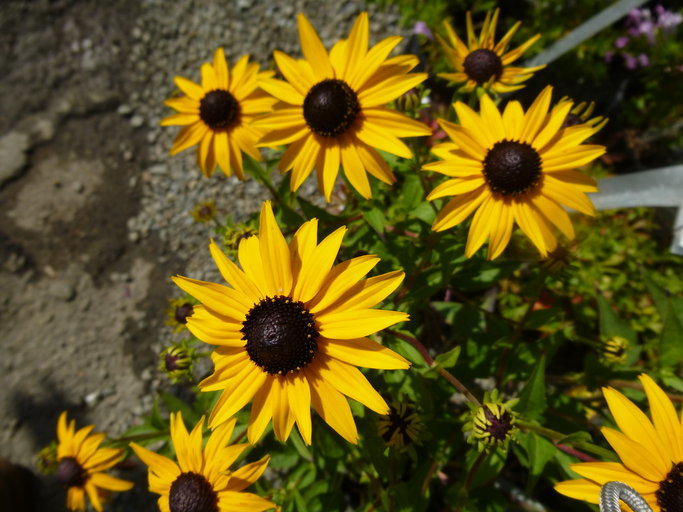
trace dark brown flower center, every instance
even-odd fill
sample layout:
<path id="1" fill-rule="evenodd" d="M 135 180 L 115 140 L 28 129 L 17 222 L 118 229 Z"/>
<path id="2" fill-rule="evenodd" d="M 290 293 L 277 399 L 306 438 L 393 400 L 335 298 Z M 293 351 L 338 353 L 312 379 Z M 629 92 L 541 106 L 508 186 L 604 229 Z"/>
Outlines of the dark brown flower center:
<path id="1" fill-rule="evenodd" d="M 356 93 L 342 80 L 334 79 L 326 79 L 313 86 L 309 91 L 304 101 L 303 108 L 304 117 L 310 129 L 315 133 L 324 137 L 335 137 L 347 131 L 356 118 L 360 111 L 360 107 Z"/>
<path id="2" fill-rule="evenodd" d="M 503 65 L 501 59 L 494 51 L 486 49 L 477 49 L 468 54 L 464 61 L 464 70 L 468 77 L 473 80 L 479 85 L 485 84 L 492 78 L 499 79 L 503 71 Z"/>
<path id="3" fill-rule="evenodd" d="M 492 437 L 498 441 L 504 441 L 512 428 L 512 416 L 508 411 L 504 411 L 498 416 L 485 405 L 483 407 L 485 416 L 487 423 L 486 432 Z"/>
<path id="4" fill-rule="evenodd" d="M 229 128 L 237 119 L 239 115 L 239 105 L 237 101 L 231 93 L 225 90 L 218 89 L 209 92 L 203 97 L 200 103 L 200 119 L 213 130 L 221 130 Z"/>
<path id="5" fill-rule="evenodd" d="M 57 466 L 56 476 L 59 482 L 66 487 L 79 487 L 85 484 L 88 476 L 87 473 L 74 457 L 66 457 L 59 460 L 58 467 Z"/>
<path id="6" fill-rule="evenodd" d="M 169 498 L 169 506 L 171 512 L 218 512 L 218 498 L 211 484 L 201 475 L 191 472 L 186 472 L 180 474 L 172 484 L 170 489 Z"/>
<path id="7" fill-rule="evenodd" d="M 250 310 L 245 319 L 241 331 L 244 335 L 242 339 L 246 340 L 246 349 L 251 360 L 269 374 L 278 374 L 282 375 L 300 370 L 312 361 L 317 350 L 317 339 L 319 334 L 315 327 L 314 316 L 307 310 L 302 302 L 294 301 L 288 296 L 266 297 Z"/>
<path id="8" fill-rule="evenodd" d="M 537 185 L 541 176 L 541 159 L 539 154 L 531 145 L 521 142 L 504 140 L 495 144 L 488 152 L 483 163 L 483 172 L 487 183 L 492 191 L 508 196 L 518 196 L 530 190 Z"/>
<path id="9" fill-rule="evenodd" d="M 180 306 L 175 309 L 174 317 L 178 323 L 183 324 L 187 324 L 187 318 L 191 316 L 193 312 L 193 305 L 186 302 Z"/>
<path id="10" fill-rule="evenodd" d="M 655 494 L 659 505 L 662 512 L 679 512 L 683 511 L 683 461 L 672 466 L 671 471 L 667 474 L 665 479 L 659 483 L 659 487 Z"/>

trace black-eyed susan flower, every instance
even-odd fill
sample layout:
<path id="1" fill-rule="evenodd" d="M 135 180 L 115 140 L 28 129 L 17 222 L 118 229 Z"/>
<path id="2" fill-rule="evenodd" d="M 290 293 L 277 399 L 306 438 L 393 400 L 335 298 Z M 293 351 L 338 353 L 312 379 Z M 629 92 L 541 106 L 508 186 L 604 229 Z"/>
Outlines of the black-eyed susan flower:
<path id="1" fill-rule="evenodd" d="M 186 428 L 180 412 L 170 414 L 170 433 L 176 456 L 177 462 L 160 455 L 134 443 L 130 444 L 137 455 L 149 468 L 149 491 L 159 494 L 158 505 L 161 512 L 257 512 L 276 508 L 272 502 L 252 493 L 240 492 L 256 481 L 265 470 L 270 459 L 269 454 L 256 462 L 245 465 L 234 471 L 228 469 L 245 449 L 249 443 L 229 445 L 236 420 L 227 421 L 213 431 L 203 447 L 203 417 L 189 434 Z"/>
<path id="2" fill-rule="evenodd" d="M 409 318 L 405 313 L 373 308 L 397 288 L 404 276 L 403 272 L 395 271 L 362 280 L 379 261 L 379 257 L 365 255 L 334 265 L 346 228 L 342 227 L 317 243 L 317 219 L 303 223 L 288 245 L 276 222 L 270 205 L 267 201 L 261 209 L 259 234 L 240 241 L 238 252 L 241 269 L 225 256 L 212 241 L 210 251 L 228 286 L 181 277 L 174 277 L 175 283 L 202 303 L 188 320 L 188 329 L 201 340 L 218 347 L 212 354 L 214 373 L 199 384 L 203 391 L 224 390 L 210 415 L 210 426 L 214 428 L 227 420 L 253 399 L 247 437 L 252 442 L 258 440 L 271 420 L 278 440 L 286 440 L 295 422 L 305 442 L 310 444 L 312 431 L 310 407 L 314 408 L 329 425 L 351 443 L 357 442 L 357 431 L 345 394 L 380 414 L 388 414 L 388 406 L 356 366 L 383 369 L 405 369 L 410 365 L 404 358 L 366 336 Z"/>
<path id="3" fill-rule="evenodd" d="M 170 154 L 174 155 L 197 144 L 197 162 L 204 175 L 212 176 L 217 164 L 227 176 L 234 172 L 239 179 L 244 179 L 242 152 L 261 162 L 262 158 L 256 144 L 263 132 L 251 124 L 256 116 L 270 111 L 276 100 L 258 88 L 258 80 L 272 75 L 271 71 L 259 72 L 258 63 L 250 63 L 248 55 L 241 57 L 230 71 L 223 50 L 219 48 L 215 51 L 213 65 L 205 62 L 201 68 L 201 84 L 197 84 L 183 77 L 177 76 L 173 80 L 184 96 L 167 99 L 164 103 L 178 112 L 161 120 L 161 126 L 183 126 L 174 141 Z"/>
<path id="4" fill-rule="evenodd" d="M 160 354 L 159 369 L 167 374 L 170 379 L 174 382 L 178 382 L 191 376 L 192 367 L 194 358 L 194 349 L 188 346 L 187 341 L 184 340 L 183 342 L 166 347 Z"/>
<path id="5" fill-rule="evenodd" d="M 102 512 L 102 491 L 126 491 L 132 488 L 134 484 L 128 481 L 113 477 L 103 472 L 118 463 L 123 458 L 123 450 L 110 448 L 99 448 L 106 435 L 102 433 L 90 434 L 95 426 L 91 425 L 75 430 L 75 420 L 67 421 L 67 415 L 65 410 L 59 417 L 57 428 L 58 443 L 57 448 L 57 463 L 56 476 L 58 480 L 67 490 L 67 509 L 75 511 L 84 511 L 86 507 L 85 496 L 87 495 L 91 504 L 98 512 Z"/>
<path id="6" fill-rule="evenodd" d="M 450 45 L 439 36 L 437 36 L 449 60 L 456 72 L 437 75 L 455 83 L 464 83 L 460 90 L 468 92 L 479 86 L 501 93 L 513 91 L 524 87 L 519 84 L 527 80 L 537 71 L 545 67 L 544 65 L 527 68 L 509 66 L 518 59 L 540 38 L 539 33 L 517 48 L 506 52 L 507 47 L 522 22 L 518 22 L 496 43 L 494 38 L 500 9 L 496 9 L 493 14 L 488 11 L 478 38 L 475 34 L 470 11 L 466 13 L 467 33 L 467 45 L 460 39 L 448 21 L 444 22 Z"/>
<path id="7" fill-rule="evenodd" d="M 378 422 L 378 431 L 387 446 L 393 447 L 402 450 L 419 440 L 420 433 L 422 429 L 422 421 L 414 405 L 404 402 L 389 403 L 389 410 L 388 414 L 381 417 Z"/>
<path id="8" fill-rule="evenodd" d="M 629 348 L 629 341 L 625 338 L 618 336 L 612 336 L 603 341 L 600 347 L 600 355 L 603 361 L 609 364 L 620 364 L 625 362 L 627 357 L 627 352 Z"/>
<path id="9" fill-rule="evenodd" d="M 648 399 L 652 421 L 632 402 L 613 388 L 602 388 L 609 408 L 620 431 L 604 426 L 601 431 L 622 462 L 593 462 L 572 464 L 570 468 L 584 478 L 557 483 L 555 489 L 563 495 L 597 504 L 599 500 L 601 486 L 610 481 L 623 482 L 637 491 L 647 502 L 654 512 L 669 512 L 680 511 L 683 501 L 683 429 L 680 418 L 667 394 L 648 376 L 644 374 L 639 377 Z"/>
<path id="10" fill-rule="evenodd" d="M 315 31 L 303 14 L 298 14 L 298 28 L 304 59 L 296 60 L 279 51 L 274 51 L 274 59 L 286 81 L 267 79 L 260 81 L 260 86 L 280 100 L 273 113 L 258 121 L 256 125 L 270 131 L 261 140 L 262 145 L 289 145 L 278 165 L 280 172 L 292 170 L 291 189 L 295 192 L 315 167 L 319 188 L 329 202 L 340 165 L 352 186 L 365 198 L 372 197 L 367 172 L 389 185 L 396 179 L 376 148 L 404 158 L 412 158 L 412 152 L 399 137 L 431 135 L 431 131 L 424 125 L 384 106 L 426 79 L 427 74 L 408 74 L 418 63 L 417 57 L 406 55 L 386 58 L 401 40 L 398 36 L 388 37 L 368 50 L 368 14 L 362 12 L 356 20 L 348 38 L 337 42 L 328 54 Z"/>
<path id="11" fill-rule="evenodd" d="M 175 332 L 179 332 L 186 328 L 187 320 L 192 314 L 194 306 L 187 298 L 175 298 L 169 300 L 169 306 L 166 312 L 166 325 L 173 327 Z"/>
<path id="12" fill-rule="evenodd" d="M 572 106 L 570 102 L 561 103 L 549 111 L 552 89 L 546 86 L 525 114 L 518 101 L 510 101 L 502 114 L 487 94 L 481 97 L 481 115 L 460 101 L 454 104 L 460 125 L 441 120 L 440 125 L 453 141 L 436 147 L 434 153 L 445 159 L 425 165 L 424 169 L 441 173 L 452 178 L 437 186 L 428 196 L 429 200 L 453 196 L 438 214 L 432 229 L 441 231 L 459 224 L 475 211 L 466 246 L 466 256 L 470 257 L 489 239 L 488 258 L 493 259 L 500 255 L 509 242 L 515 221 L 544 257 L 556 248 L 557 242 L 552 229 L 553 224 L 570 240 L 574 238 L 574 228 L 562 204 L 588 215 L 595 215 L 594 207 L 585 193 L 597 191 L 595 180 L 573 169 L 590 162 L 604 153 L 605 147 L 580 144 L 597 130 L 586 124 L 560 128 Z"/>
<path id="13" fill-rule="evenodd" d="M 191 215 L 196 223 L 205 223 L 209 222 L 215 218 L 216 214 L 216 206 L 214 200 L 209 200 L 205 201 L 202 201 L 195 205 L 191 213 Z"/>
<path id="14" fill-rule="evenodd" d="M 468 442 L 476 445 L 480 451 L 498 447 L 505 447 L 514 438 L 518 431 L 516 424 L 517 417 L 512 409 L 518 400 L 504 401 L 500 398 L 497 389 L 486 393 L 482 405 L 476 406 L 472 405 L 469 417 L 463 428 L 469 433 Z"/>

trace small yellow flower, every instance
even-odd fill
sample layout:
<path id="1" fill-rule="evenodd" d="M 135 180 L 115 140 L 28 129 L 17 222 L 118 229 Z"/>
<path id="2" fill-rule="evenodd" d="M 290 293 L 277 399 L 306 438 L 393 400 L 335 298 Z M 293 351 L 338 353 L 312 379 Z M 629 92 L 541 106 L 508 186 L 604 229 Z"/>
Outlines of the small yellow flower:
<path id="1" fill-rule="evenodd" d="M 612 364 L 619 364 L 624 363 L 627 357 L 627 353 L 629 346 L 629 341 L 625 338 L 618 336 L 612 336 L 603 342 L 601 348 L 601 356 L 605 362 Z"/>
<path id="2" fill-rule="evenodd" d="M 519 21 L 496 43 L 494 37 L 500 9 L 496 9 L 491 17 L 490 10 L 486 16 L 479 37 L 475 37 L 471 14 L 468 10 L 466 15 L 467 27 L 467 45 L 459 38 L 448 21 L 444 21 L 444 26 L 448 35 L 450 45 L 439 36 L 437 37 L 456 72 L 439 74 L 439 76 L 455 83 L 463 83 L 461 91 L 468 92 L 479 86 L 501 93 L 513 91 L 524 87 L 519 84 L 527 80 L 537 71 L 544 68 L 544 65 L 528 68 L 513 67 L 509 65 L 518 60 L 541 36 L 535 35 L 519 47 L 506 53 L 506 49 L 511 39 L 521 25 Z"/>
<path id="3" fill-rule="evenodd" d="M 214 200 L 208 200 L 198 203 L 193 209 L 191 214 L 195 222 L 201 223 L 205 223 L 210 221 L 214 219 L 216 215 L 216 206 Z"/>
<path id="4" fill-rule="evenodd" d="M 167 374 L 173 382 L 177 382 L 191 375 L 191 371 L 193 360 L 193 350 L 187 347 L 184 342 L 179 345 L 173 345 L 165 348 L 160 355 L 159 369 Z"/>
<path id="5" fill-rule="evenodd" d="M 173 81 L 185 95 L 166 100 L 165 104 L 178 112 L 161 120 L 161 126 L 182 126 L 170 151 L 171 156 L 196 145 L 198 165 L 205 176 L 211 176 L 217 165 L 227 176 L 234 172 L 240 180 L 244 179 L 242 152 L 261 162 L 262 156 L 255 145 L 264 132 L 251 125 L 256 116 L 270 111 L 276 100 L 258 89 L 258 80 L 274 75 L 271 71 L 259 72 L 258 64 L 249 62 L 249 56 L 242 56 L 230 71 L 223 49 L 215 50 L 213 65 L 205 62 L 201 68 L 201 84 L 197 84 L 183 77 L 176 76 Z"/>
<path id="6" fill-rule="evenodd" d="M 663 390 L 647 374 L 641 374 L 639 378 L 645 390 L 649 404 L 652 421 L 632 402 L 610 386 L 602 389 L 609 408 L 620 431 L 605 426 L 601 431 L 622 462 L 593 462 L 572 464 L 570 468 L 584 478 L 557 483 L 555 489 L 563 495 L 597 504 L 599 500 L 601 486 L 610 481 L 623 482 L 637 491 L 648 503 L 654 512 L 676 512 L 681 510 L 681 501 L 683 494 L 683 427 L 672 402 Z"/>
<path id="7" fill-rule="evenodd" d="M 169 300 L 169 308 L 166 311 L 166 325 L 173 327 L 175 332 L 179 332 L 186 328 L 187 320 L 193 313 L 193 304 L 185 298 L 177 298 Z"/>
<path id="8" fill-rule="evenodd" d="M 477 407 L 473 406 L 468 420 L 463 429 L 471 434 L 467 441 L 472 444 L 477 444 L 479 451 L 499 447 L 505 447 L 515 436 L 517 432 L 516 423 L 516 415 L 511 409 L 518 400 L 514 399 L 504 402 L 500 399 L 496 389 L 484 396 L 484 403 Z"/>
<path id="9" fill-rule="evenodd" d="M 129 443 L 137 455 L 149 468 L 149 491 L 159 494 L 158 505 L 161 512 L 191 511 L 196 512 L 258 512 L 274 508 L 275 504 L 257 495 L 241 491 L 256 481 L 265 470 L 270 459 L 269 454 L 256 462 L 245 465 L 234 471 L 228 470 L 232 464 L 249 445 L 247 443 L 232 445 L 228 444 L 236 422 L 234 418 L 224 423 L 213 431 L 203 448 L 203 417 L 189 434 L 186 428 L 180 412 L 170 415 L 170 433 L 177 459 L 177 462 L 155 453 L 135 443 Z"/>
<path id="10" fill-rule="evenodd" d="M 74 511 L 84 511 L 86 507 L 85 498 L 86 493 L 91 504 L 98 512 L 102 512 L 101 488 L 106 491 L 126 491 L 134 487 L 132 482 L 113 477 L 103 472 L 118 463 L 122 458 L 124 453 L 122 449 L 104 448 L 99 447 L 105 437 L 104 433 L 90 434 L 94 426 L 90 425 L 75 431 L 75 419 L 67 423 L 67 415 L 65 410 L 59 417 L 57 428 L 58 443 L 57 450 L 57 463 L 56 476 L 59 482 L 67 488 L 67 509 Z"/>

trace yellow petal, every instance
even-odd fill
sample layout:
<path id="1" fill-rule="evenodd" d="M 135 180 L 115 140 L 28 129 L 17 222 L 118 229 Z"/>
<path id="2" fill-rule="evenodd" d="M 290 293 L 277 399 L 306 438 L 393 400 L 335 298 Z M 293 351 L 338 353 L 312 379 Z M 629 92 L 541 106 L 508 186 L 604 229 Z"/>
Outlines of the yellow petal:
<path id="1" fill-rule="evenodd" d="M 318 82 L 328 78 L 333 78 L 334 74 L 327 52 L 314 29 L 303 14 L 299 13 L 297 16 L 297 22 L 302 51 L 305 57 L 312 67 Z"/>
<path id="2" fill-rule="evenodd" d="M 408 320 L 408 315 L 402 312 L 372 309 L 367 309 L 363 310 L 358 310 L 327 313 L 316 315 L 316 320 L 320 323 L 319 330 L 320 335 L 332 339 L 352 339 L 366 336 L 373 333 L 377 332 L 394 324 Z"/>
<path id="3" fill-rule="evenodd" d="M 381 128 L 369 122 L 363 122 L 357 132 L 356 135 L 361 141 L 370 146 L 404 158 L 412 158 L 412 151 L 398 138 L 392 134 L 382 130 Z"/>
<path id="4" fill-rule="evenodd" d="M 655 428 L 658 436 L 667 450 L 672 461 L 683 461 L 683 433 L 674 407 L 671 401 L 664 391 L 656 384 L 652 378 L 645 374 L 641 374 L 639 378 L 644 387 L 648 399 Z"/>
<path id="5" fill-rule="evenodd" d="M 352 311 L 374 307 L 392 293 L 401 283 L 405 275 L 402 271 L 393 271 L 361 281 L 354 285 L 336 301 L 324 311 L 319 312 L 316 317 L 321 319 L 326 317 L 327 312 L 331 314 L 337 311 Z"/>
<path id="6" fill-rule="evenodd" d="M 555 485 L 554 489 L 562 495 L 596 504 L 600 503 L 600 486 L 587 480 L 581 479 L 571 480 L 561 482 Z"/>
<path id="7" fill-rule="evenodd" d="M 371 385 L 366 378 L 356 367 L 332 358 L 326 358 L 319 356 L 316 358 L 317 368 L 322 379 L 334 386 L 338 391 L 363 404 L 379 414 L 388 414 L 389 408 L 384 400 Z"/>
<path id="8" fill-rule="evenodd" d="M 130 489 L 134 486 L 134 482 L 129 481 L 113 477 L 104 473 L 96 473 L 91 476 L 90 481 L 97 487 L 113 491 L 126 491 Z"/>
<path id="9" fill-rule="evenodd" d="M 520 141 L 530 143 L 534 140 L 546 119 L 552 95 L 552 86 L 546 86 L 533 103 L 527 112 L 524 119 L 524 125 L 520 137 Z"/>
<path id="10" fill-rule="evenodd" d="M 228 419 L 236 413 L 252 399 L 258 389 L 262 386 L 268 375 L 254 364 L 249 364 L 244 367 L 243 371 L 233 378 L 234 388 L 224 390 L 212 411 L 209 421 L 212 429 Z"/>
<path id="11" fill-rule="evenodd" d="M 310 365 L 302 370 L 311 386 L 311 401 L 314 408 L 323 419 L 337 432 L 345 439 L 352 444 L 357 444 L 358 440 L 358 435 L 354 420 L 348 402 L 344 396 L 320 376 L 319 372 Z"/>
<path id="12" fill-rule="evenodd" d="M 285 379 L 287 396 L 291 410 L 294 414 L 299 431 L 303 440 L 307 445 L 311 445 L 312 426 L 310 409 L 311 405 L 310 388 L 308 382 L 300 371 L 292 375 L 287 375 Z"/>
<path id="13" fill-rule="evenodd" d="M 275 378 L 271 376 L 265 380 L 263 384 L 256 393 L 252 404 L 248 429 L 248 439 L 250 443 L 254 444 L 259 440 L 273 416 L 273 406 L 274 402 L 272 388 Z"/>
<path id="14" fill-rule="evenodd" d="M 243 294 L 229 287 L 214 283 L 196 280 L 180 276 L 173 276 L 172 279 L 175 284 L 201 302 L 207 308 L 217 313 L 226 317 L 232 321 L 240 323 L 244 321 L 247 312 L 254 305 Z"/>
<path id="15" fill-rule="evenodd" d="M 323 282 L 327 276 L 333 264 L 341 246 L 342 240 L 346 231 L 346 227 L 340 227 L 327 237 L 318 245 L 314 248 L 310 255 L 302 263 L 302 270 L 294 288 L 293 295 L 294 299 L 304 302 L 307 302 L 317 294 Z"/>
<path id="16" fill-rule="evenodd" d="M 622 433 L 604 426 L 601 431 L 608 442 L 619 456 L 624 465 L 633 472 L 650 481 L 657 482 L 663 480 L 670 469 L 670 466 L 663 467 L 655 454 L 654 458 L 645 445 L 631 439 Z"/>
<path id="17" fill-rule="evenodd" d="M 625 483 L 633 488 L 641 494 L 654 492 L 659 488 L 659 483 L 649 481 L 634 473 L 620 463 L 610 462 L 594 462 L 590 463 L 580 463 L 571 465 L 570 468 L 583 477 L 591 480 L 600 485 L 603 485 L 611 481 L 617 481 Z"/>
<path id="18" fill-rule="evenodd" d="M 214 54 L 213 64 L 217 82 L 219 88 L 227 90 L 229 85 L 229 71 L 226 60 L 223 48 L 217 48 Z"/>
<path id="19" fill-rule="evenodd" d="M 258 461 L 245 465 L 231 473 L 227 489 L 231 491 L 239 492 L 246 488 L 260 478 L 267 467 L 270 460 L 270 455 L 266 455 Z"/>
<path id="20" fill-rule="evenodd" d="M 340 147 L 342 167 L 347 178 L 356 191 L 365 199 L 370 199 L 372 195 L 370 184 L 362 162 L 359 157 L 354 145 L 349 144 L 345 144 Z"/>
<path id="21" fill-rule="evenodd" d="M 323 310 L 333 303 L 343 294 L 354 285 L 374 267 L 381 260 L 374 255 L 364 255 L 343 262 L 333 267 L 325 280 L 318 294 L 312 299 L 308 305 L 309 311 L 315 314 Z"/>
<path id="22" fill-rule="evenodd" d="M 174 77 L 174 82 L 183 93 L 194 100 L 199 101 L 204 97 L 205 93 L 201 86 L 185 78 L 180 76 Z"/>
<path id="23" fill-rule="evenodd" d="M 328 356 L 351 365 L 379 369 L 408 369 L 411 363 L 395 352 L 368 338 L 360 338 L 348 340 L 329 340 L 325 338 L 318 338 L 318 350 Z"/>
<path id="24" fill-rule="evenodd" d="M 246 275 L 244 272 L 223 253 L 212 238 L 209 246 L 212 257 L 223 278 L 234 288 L 240 291 L 244 294 L 254 303 L 258 303 L 263 297 L 258 288 Z"/>
<path id="25" fill-rule="evenodd" d="M 271 292 L 275 295 L 289 295 L 292 287 L 291 262 L 288 245 L 275 219 L 270 202 L 266 201 L 262 206 L 260 218 L 259 235 L 261 258 L 265 264 L 263 269 Z"/>
<path id="26" fill-rule="evenodd" d="M 485 186 L 483 186 L 468 193 L 457 196 L 450 200 L 438 214 L 432 226 L 432 230 L 441 231 L 450 228 L 460 223 L 464 220 L 491 194 Z"/>

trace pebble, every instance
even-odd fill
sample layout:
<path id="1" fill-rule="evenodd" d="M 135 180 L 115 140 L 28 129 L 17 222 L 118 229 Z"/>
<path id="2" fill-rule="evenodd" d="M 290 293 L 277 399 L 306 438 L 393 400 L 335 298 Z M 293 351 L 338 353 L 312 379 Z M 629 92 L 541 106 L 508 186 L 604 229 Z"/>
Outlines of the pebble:
<path id="1" fill-rule="evenodd" d="M 76 290 L 70 283 L 60 280 L 51 282 L 48 286 L 48 294 L 53 297 L 64 301 L 68 302 L 74 299 L 76 295 Z"/>
<path id="2" fill-rule="evenodd" d="M 134 115 L 130 120 L 130 125 L 135 128 L 140 127 L 144 124 L 144 118 L 140 115 Z"/>
<path id="3" fill-rule="evenodd" d="M 21 132 L 16 131 L 12 131 L 0 138 L 0 186 L 20 173 L 27 163 L 27 158 L 26 153 L 29 148 L 29 136 Z"/>

